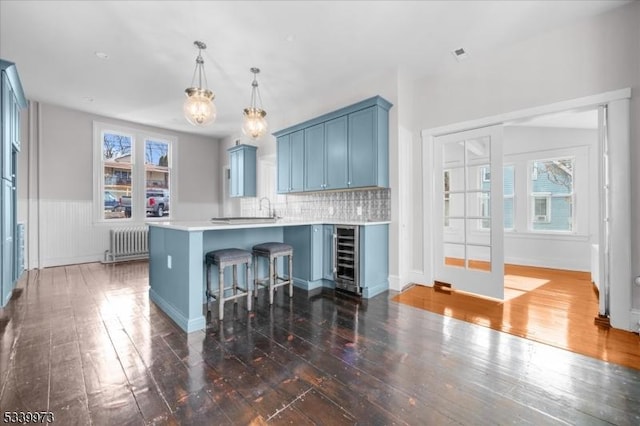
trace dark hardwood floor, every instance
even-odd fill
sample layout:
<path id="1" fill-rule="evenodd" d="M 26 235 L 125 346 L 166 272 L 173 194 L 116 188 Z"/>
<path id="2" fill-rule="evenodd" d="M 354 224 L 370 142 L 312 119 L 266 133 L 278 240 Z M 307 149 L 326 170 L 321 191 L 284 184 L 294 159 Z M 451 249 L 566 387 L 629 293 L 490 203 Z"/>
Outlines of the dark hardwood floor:
<path id="1" fill-rule="evenodd" d="M 184 334 L 149 300 L 146 262 L 116 265 L 84 264 L 29 272 L 22 278 L 11 302 L 0 313 L 0 411 L 51 411 L 60 425 L 197 424 L 409 424 L 413 425 L 472 424 L 640 424 L 640 372 L 396 302 L 388 292 L 365 302 L 327 292 L 313 295 L 296 289 L 292 300 L 281 290 L 270 308 L 263 292 L 254 312 L 248 315 L 243 301 L 226 305 L 224 322 L 213 321 L 206 331 Z"/>

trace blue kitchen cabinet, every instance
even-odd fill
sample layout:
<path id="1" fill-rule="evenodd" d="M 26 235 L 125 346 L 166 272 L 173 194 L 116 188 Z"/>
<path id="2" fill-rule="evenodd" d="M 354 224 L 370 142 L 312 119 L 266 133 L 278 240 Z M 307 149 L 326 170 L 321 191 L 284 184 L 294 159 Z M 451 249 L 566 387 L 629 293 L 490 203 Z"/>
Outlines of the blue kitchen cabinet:
<path id="1" fill-rule="evenodd" d="M 323 286 L 323 225 L 303 225 L 283 228 L 283 241 L 292 246 L 294 251 L 293 260 L 293 268 L 294 284 L 298 287 L 307 290 L 318 288 Z"/>
<path id="2" fill-rule="evenodd" d="M 16 282 L 20 275 L 17 263 L 19 246 L 16 238 L 17 226 L 17 198 L 16 194 L 17 182 L 17 158 L 20 147 L 20 108 L 26 108 L 26 101 L 15 64 L 0 59 L 0 115 L 1 125 L 0 140 L 0 239 L 0 307 L 5 306 L 10 298 Z"/>
<path id="3" fill-rule="evenodd" d="M 381 97 L 377 96 L 353 105 L 274 133 L 278 141 L 278 192 L 315 191 L 370 187 L 388 187 L 388 111 L 392 105 Z M 293 134 L 303 133 L 304 147 L 302 167 L 297 171 L 301 173 L 303 184 L 301 189 L 291 183 L 295 180 L 292 175 L 292 167 L 295 163 L 293 150 Z M 289 178 L 289 185 L 285 184 Z"/>
<path id="4" fill-rule="evenodd" d="M 277 139 L 277 193 L 301 192 L 304 188 L 304 130 L 301 130 L 278 136 Z"/>
<path id="5" fill-rule="evenodd" d="M 257 147 L 249 145 L 241 144 L 228 149 L 229 154 L 230 168 L 229 191 L 230 197 L 256 197 L 256 182 L 257 178 L 256 171 L 256 155 Z"/>

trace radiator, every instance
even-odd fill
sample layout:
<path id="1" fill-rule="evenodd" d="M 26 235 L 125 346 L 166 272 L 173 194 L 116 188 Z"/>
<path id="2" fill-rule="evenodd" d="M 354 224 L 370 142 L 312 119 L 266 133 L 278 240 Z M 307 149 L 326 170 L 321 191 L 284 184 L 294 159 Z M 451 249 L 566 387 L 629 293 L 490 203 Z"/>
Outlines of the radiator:
<path id="1" fill-rule="evenodd" d="M 105 251 L 104 263 L 110 263 L 127 260 L 142 259 L 148 258 L 149 254 L 148 245 L 148 228 L 143 226 L 138 227 L 131 227 L 114 229 L 110 230 L 110 245 L 109 249 Z"/>

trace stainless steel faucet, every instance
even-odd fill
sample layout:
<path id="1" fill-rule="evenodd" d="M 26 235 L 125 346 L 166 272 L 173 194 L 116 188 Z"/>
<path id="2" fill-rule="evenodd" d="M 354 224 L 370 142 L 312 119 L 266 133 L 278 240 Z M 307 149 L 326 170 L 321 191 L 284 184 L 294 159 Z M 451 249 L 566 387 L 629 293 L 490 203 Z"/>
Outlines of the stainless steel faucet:
<path id="1" fill-rule="evenodd" d="M 259 209 L 261 212 L 263 208 L 262 203 L 262 201 L 265 200 L 268 202 L 268 216 L 271 217 L 275 217 L 275 208 L 272 212 L 271 206 L 271 202 L 269 198 L 267 197 L 261 197 L 259 201 Z"/>

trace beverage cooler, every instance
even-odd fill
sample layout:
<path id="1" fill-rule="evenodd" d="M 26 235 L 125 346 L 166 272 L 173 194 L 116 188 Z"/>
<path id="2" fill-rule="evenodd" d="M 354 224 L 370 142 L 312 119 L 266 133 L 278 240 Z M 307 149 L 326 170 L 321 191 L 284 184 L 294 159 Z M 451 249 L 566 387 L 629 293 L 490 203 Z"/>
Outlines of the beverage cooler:
<path id="1" fill-rule="evenodd" d="M 359 296 L 362 294 L 359 279 L 359 227 L 350 225 L 335 225 L 334 232 L 333 263 L 333 277 L 337 289 L 349 292 Z"/>

